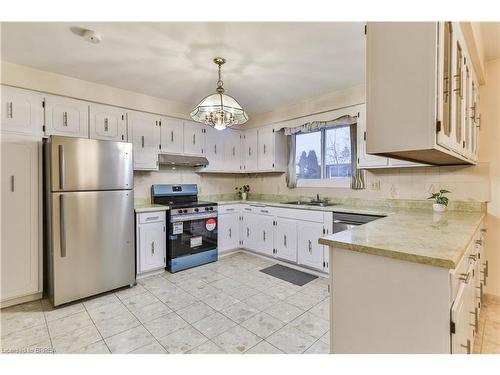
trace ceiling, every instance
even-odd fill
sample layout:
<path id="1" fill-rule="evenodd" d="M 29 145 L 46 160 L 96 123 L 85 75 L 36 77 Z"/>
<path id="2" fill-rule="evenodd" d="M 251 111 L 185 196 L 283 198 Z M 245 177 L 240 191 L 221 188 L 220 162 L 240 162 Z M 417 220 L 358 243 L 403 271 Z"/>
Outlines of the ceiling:
<path id="1" fill-rule="evenodd" d="M 494 60 L 500 58 L 500 22 L 481 22 L 481 32 L 483 40 L 483 46 L 485 51 L 485 55 L 486 61 Z"/>
<path id="2" fill-rule="evenodd" d="M 193 106 L 215 90 L 217 66 L 211 60 L 219 54 L 228 60 L 223 67 L 223 79 L 227 93 L 235 97 L 249 114 L 266 112 L 281 104 L 363 83 L 365 66 L 364 23 L 343 22 L 327 23 L 222 23 L 216 22 L 208 23 L 111 23 L 70 23 L 39 22 L 35 23 L 2 23 L 2 60 L 119 88 L 177 101 Z M 90 29 L 102 34 L 101 44 L 92 44 L 81 37 L 81 29 Z"/>

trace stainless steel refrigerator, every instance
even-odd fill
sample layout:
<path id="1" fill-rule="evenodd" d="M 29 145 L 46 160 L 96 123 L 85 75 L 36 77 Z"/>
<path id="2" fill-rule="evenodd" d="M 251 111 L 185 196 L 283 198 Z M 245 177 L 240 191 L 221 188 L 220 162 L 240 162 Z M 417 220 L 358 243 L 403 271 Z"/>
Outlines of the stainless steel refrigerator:
<path id="1" fill-rule="evenodd" d="M 46 282 L 49 299 L 55 306 L 135 283 L 134 219 L 133 196 L 133 160 L 131 143 L 106 141 L 56 136 L 52 136 L 44 143 L 45 225 Z"/>

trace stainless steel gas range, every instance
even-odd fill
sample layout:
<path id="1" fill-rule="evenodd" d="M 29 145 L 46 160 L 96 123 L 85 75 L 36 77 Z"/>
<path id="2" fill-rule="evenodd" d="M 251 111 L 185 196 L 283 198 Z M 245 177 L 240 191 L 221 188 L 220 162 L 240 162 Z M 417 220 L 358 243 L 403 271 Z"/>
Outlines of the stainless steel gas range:
<path id="1" fill-rule="evenodd" d="M 217 203 L 198 201 L 198 190 L 196 184 L 184 184 L 178 185 L 160 184 L 151 186 L 152 203 L 156 204 L 167 205 L 170 209 L 167 214 L 167 229 L 166 233 L 167 251 L 167 267 L 170 272 L 174 272 L 216 261 L 218 257 L 217 240 L 218 223 L 217 216 Z"/>

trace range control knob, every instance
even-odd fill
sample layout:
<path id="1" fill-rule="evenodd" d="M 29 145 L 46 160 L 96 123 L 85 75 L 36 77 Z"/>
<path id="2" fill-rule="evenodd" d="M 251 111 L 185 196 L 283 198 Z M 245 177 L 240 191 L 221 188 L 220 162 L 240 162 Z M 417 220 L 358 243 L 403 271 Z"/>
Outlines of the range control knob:
<path id="1" fill-rule="evenodd" d="M 194 208 L 194 211 L 197 212 L 200 210 L 198 208 Z"/>
<path id="2" fill-rule="evenodd" d="M 208 211 L 209 209 L 209 207 L 205 207 L 205 211 Z"/>
<path id="3" fill-rule="evenodd" d="M 185 209 L 184 208 L 183 213 L 187 213 L 188 211 L 189 210 Z"/>
<path id="4" fill-rule="evenodd" d="M 209 210 L 212 211 L 213 211 L 213 207 L 209 207 Z"/>
<path id="5" fill-rule="evenodd" d="M 183 211 L 182 210 L 178 210 L 178 212 L 180 215 Z"/>

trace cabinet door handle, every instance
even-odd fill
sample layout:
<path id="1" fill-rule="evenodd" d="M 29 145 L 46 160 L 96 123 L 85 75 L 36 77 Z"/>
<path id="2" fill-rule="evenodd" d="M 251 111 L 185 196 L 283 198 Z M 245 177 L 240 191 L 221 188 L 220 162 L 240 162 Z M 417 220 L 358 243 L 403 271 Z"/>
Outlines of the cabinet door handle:
<path id="1" fill-rule="evenodd" d="M 248 151 L 248 155 L 251 156 L 251 147 L 249 147 Z"/>
<path id="2" fill-rule="evenodd" d="M 145 137 L 143 136 L 141 136 L 141 143 L 143 149 L 145 146 Z"/>
<path id="3" fill-rule="evenodd" d="M 154 240 L 151 244 L 151 252 L 153 256 L 154 254 L 155 248 L 154 244 L 155 246 Z"/>
<path id="4" fill-rule="evenodd" d="M 263 240 L 265 243 L 266 239 L 266 233 L 267 232 L 263 231 Z"/>
<path id="5" fill-rule="evenodd" d="M 157 220 L 159 219 L 159 216 L 153 216 L 155 217 L 150 217 L 146 218 L 146 221 Z"/>
<path id="6" fill-rule="evenodd" d="M 67 127 L 68 123 L 68 114 L 65 110 L 65 112 L 63 112 L 63 126 Z"/>
<path id="7" fill-rule="evenodd" d="M 232 151 L 232 155 L 235 156 L 235 148 L 233 145 Z"/>
<path id="8" fill-rule="evenodd" d="M 263 153 L 266 154 L 266 146 L 264 143 L 263 148 Z"/>
<path id="9" fill-rule="evenodd" d="M 174 140 L 174 133 L 175 132 L 171 131 L 171 142 L 175 141 Z"/>
<path id="10" fill-rule="evenodd" d="M 232 238 L 232 228 L 229 228 L 229 238 Z"/>
<path id="11" fill-rule="evenodd" d="M 7 118 L 13 118 L 13 103 L 11 102 L 7 102 Z"/>
<path id="12" fill-rule="evenodd" d="M 483 243 L 483 241 L 481 240 L 476 240 L 475 243 L 477 245 L 482 245 Z"/>
<path id="13" fill-rule="evenodd" d="M 105 118 L 104 121 L 104 131 L 108 132 L 108 118 Z"/>
<path id="14" fill-rule="evenodd" d="M 197 144 L 196 143 L 196 134 L 193 134 L 193 145 Z"/>
<path id="15" fill-rule="evenodd" d="M 269 211 L 267 210 L 263 210 L 262 208 L 261 212 L 264 213 L 269 213 Z"/>
<path id="16" fill-rule="evenodd" d="M 14 192 L 15 190 L 15 176 L 13 175 L 11 175 L 11 192 Z"/>
<path id="17" fill-rule="evenodd" d="M 287 237 L 288 236 L 284 235 L 284 245 L 286 248 L 287 244 Z"/>
<path id="18" fill-rule="evenodd" d="M 214 148 L 214 154 L 217 154 L 217 146 L 215 143 Z"/>
<path id="19" fill-rule="evenodd" d="M 476 333 L 478 329 L 478 309 L 477 306 L 474 310 L 474 311 L 469 312 L 474 315 L 474 324 L 470 324 L 470 326 L 474 327 Z"/>
<path id="20" fill-rule="evenodd" d="M 312 244 L 311 240 L 308 240 L 308 242 L 309 252 L 312 253 Z"/>
<path id="21" fill-rule="evenodd" d="M 60 196 L 59 194 L 59 210 L 60 238 L 60 254 L 61 258 L 67 257 L 66 256 L 66 243 L 65 222 L 65 216 L 64 201 L 64 197 L 62 193 Z"/>
<path id="22" fill-rule="evenodd" d="M 247 229 L 247 237 L 249 237 L 250 232 L 248 226 Z"/>
<path id="23" fill-rule="evenodd" d="M 467 354 L 471 354 L 471 343 L 470 339 L 467 339 L 467 344 L 465 345 L 461 344 L 460 346 L 464 348 L 466 348 L 467 352 Z"/>
<path id="24" fill-rule="evenodd" d="M 60 144 L 59 146 L 58 144 L 59 168 L 59 186 L 62 191 L 64 189 L 65 181 L 65 163 L 64 150 L 64 146 Z"/>
<path id="25" fill-rule="evenodd" d="M 235 211 L 235 209 L 233 208 L 229 208 L 225 210 L 229 212 L 230 211 Z"/>
<path id="26" fill-rule="evenodd" d="M 468 273 L 461 273 L 459 277 L 459 280 L 465 283 L 466 284 L 468 284 L 471 276 L 470 272 L 466 272 Z"/>

